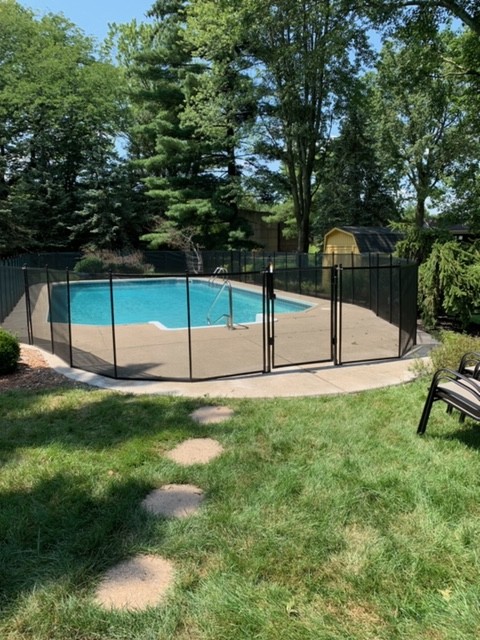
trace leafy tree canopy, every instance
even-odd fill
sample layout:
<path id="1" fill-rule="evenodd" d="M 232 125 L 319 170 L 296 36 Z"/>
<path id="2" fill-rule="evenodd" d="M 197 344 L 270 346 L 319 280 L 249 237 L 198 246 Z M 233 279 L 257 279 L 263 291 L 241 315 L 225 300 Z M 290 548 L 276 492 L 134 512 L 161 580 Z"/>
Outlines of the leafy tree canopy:
<path id="1" fill-rule="evenodd" d="M 123 127 L 125 111 L 117 69 L 95 56 L 94 43 L 62 16 L 49 14 L 37 20 L 33 13 L 12 0 L 0 2 L 0 208 L 3 225 L 9 227 L 13 247 L 32 248 L 36 244 L 51 248 L 69 246 L 71 230 L 82 191 L 89 188 L 89 178 L 114 156 L 115 138 Z"/>

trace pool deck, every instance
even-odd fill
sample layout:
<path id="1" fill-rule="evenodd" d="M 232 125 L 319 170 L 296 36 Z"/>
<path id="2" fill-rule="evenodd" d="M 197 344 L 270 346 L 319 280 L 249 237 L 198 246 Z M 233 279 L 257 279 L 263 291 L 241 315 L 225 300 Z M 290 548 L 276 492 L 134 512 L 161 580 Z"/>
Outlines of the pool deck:
<path id="1" fill-rule="evenodd" d="M 67 377 L 100 388 L 125 393 L 141 395 L 151 394 L 199 398 L 238 398 L 309 397 L 350 393 L 408 383 L 416 378 L 415 363 L 428 361 L 428 351 L 436 344 L 429 335 L 419 331 L 417 346 L 405 358 L 378 362 L 336 366 L 332 363 L 304 366 L 294 366 L 276 370 L 272 373 L 238 376 L 222 379 L 193 382 L 165 381 L 130 381 L 116 380 L 70 367 L 57 357 L 47 352 L 42 352 L 50 366 Z"/>

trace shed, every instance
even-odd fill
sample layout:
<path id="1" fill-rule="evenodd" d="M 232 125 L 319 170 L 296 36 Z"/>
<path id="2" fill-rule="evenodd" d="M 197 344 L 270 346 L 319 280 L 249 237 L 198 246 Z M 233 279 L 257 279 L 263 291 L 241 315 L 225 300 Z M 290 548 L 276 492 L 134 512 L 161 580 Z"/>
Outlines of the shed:
<path id="1" fill-rule="evenodd" d="M 460 242 L 464 242 L 469 243 L 479 238 L 479 234 L 472 231 L 467 225 L 461 224 L 453 225 L 448 227 L 448 231 Z"/>
<path id="2" fill-rule="evenodd" d="M 353 253 L 357 254 L 372 253 L 385 253 L 390 254 L 394 252 L 396 243 L 403 237 L 401 233 L 387 228 L 381 227 L 342 226 L 340 227 L 335 227 L 325 234 L 324 241 L 324 253 L 348 254 Z"/>

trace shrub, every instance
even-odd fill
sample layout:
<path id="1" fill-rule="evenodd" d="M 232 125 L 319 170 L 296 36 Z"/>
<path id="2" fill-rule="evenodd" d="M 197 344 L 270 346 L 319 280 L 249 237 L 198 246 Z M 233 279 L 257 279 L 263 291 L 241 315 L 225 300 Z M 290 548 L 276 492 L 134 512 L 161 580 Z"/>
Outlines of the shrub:
<path id="1" fill-rule="evenodd" d="M 432 350 L 431 355 L 431 359 L 434 370 L 444 368 L 457 369 L 462 356 L 466 353 L 472 351 L 480 352 L 480 338 L 450 331 L 443 331 L 440 335 L 441 344 Z"/>
<path id="2" fill-rule="evenodd" d="M 87 253 L 75 264 L 74 271 L 78 273 L 99 274 L 111 271 L 115 273 L 130 274 L 143 274 L 153 272 L 153 267 L 143 261 L 143 257 L 142 253 L 137 251 L 126 255 L 119 254 L 112 251 L 103 250 L 95 253 Z"/>
<path id="3" fill-rule="evenodd" d="M 103 261 L 101 258 L 91 255 L 84 257 L 77 262 L 73 270 L 77 273 L 83 273 L 92 274 L 103 273 L 107 270 Z"/>
<path id="4" fill-rule="evenodd" d="M 20 356 L 20 345 L 17 337 L 5 330 L 0 329 L 0 375 L 12 373 L 17 369 L 18 363 Z"/>
<path id="5" fill-rule="evenodd" d="M 427 330 L 435 327 L 439 316 L 444 315 L 457 319 L 463 329 L 470 323 L 471 315 L 480 305 L 480 249 L 475 245 L 465 247 L 456 241 L 444 242 L 436 242 L 429 257 L 421 266 L 419 270 L 419 305 L 423 321 Z"/>

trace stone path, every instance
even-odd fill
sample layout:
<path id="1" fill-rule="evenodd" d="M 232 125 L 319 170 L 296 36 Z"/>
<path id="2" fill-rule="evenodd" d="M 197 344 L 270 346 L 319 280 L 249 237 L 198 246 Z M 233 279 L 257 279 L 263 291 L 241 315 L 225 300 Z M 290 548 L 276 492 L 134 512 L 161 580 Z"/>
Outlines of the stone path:
<path id="1" fill-rule="evenodd" d="M 141 610 L 151 606 L 156 606 L 163 602 L 175 579 L 175 568 L 173 562 L 160 556 L 150 555 L 138 555 L 119 564 L 106 572 L 97 589 L 95 597 L 96 603 L 105 609 Z M 198 510 L 204 498 L 203 490 L 193 485 L 185 484 L 167 484 L 153 491 L 145 497 L 140 505 L 153 515 L 174 518 L 184 518 L 194 515 Z M 164 455 L 179 465 L 206 464 L 223 452 L 223 448 L 218 441 L 210 438 L 193 438 L 185 441 Z M 191 414 L 191 418 L 199 424 L 219 423 L 232 417 L 233 411 L 227 407 L 212 406 L 199 408 Z"/>
<path id="2" fill-rule="evenodd" d="M 229 419 L 233 416 L 233 410 L 224 406 L 205 406 L 207 407 L 202 407 L 194 411 L 191 416 L 194 420 L 200 424 L 210 424 L 219 423 Z"/>
<path id="3" fill-rule="evenodd" d="M 154 515 L 161 515 L 165 517 L 185 518 L 197 512 L 200 505 L 204 498 L 203 490 L 193 485 L 189 485 L 169 484 L 153 491 L 141 503 L 146 510 Z"/>
<path id="4" fill-rule="evenodd" d="M 187 466 L 194 464 L 206 464 L 223 452 L 223 448 L 218 441 L 208 438 L 196 438 L 187 440 L 165 454 L 166 457 L 180 465 Z"/>
<path id="5" fill-rule="evenodd" d="M 110 609 L 142 609 L 159 604 L 164 598 L 174 579 L 174 566 L 172 562 L 164 558 L 151 555 L 140 555 L 123 562 L 109 570 L 105 575 L 97 590 L 96 600 L 102 607 Z"/>

